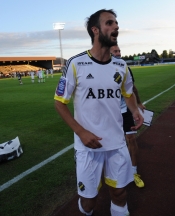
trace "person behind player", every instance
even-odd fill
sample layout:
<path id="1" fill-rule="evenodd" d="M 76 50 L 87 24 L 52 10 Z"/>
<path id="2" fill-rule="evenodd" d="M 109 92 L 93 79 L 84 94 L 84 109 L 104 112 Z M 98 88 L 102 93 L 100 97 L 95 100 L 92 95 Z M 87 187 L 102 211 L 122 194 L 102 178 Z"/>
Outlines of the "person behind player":
<path id="1" fill-rule="evenodd" d="M 35 72 L 33 71 L 30 72 L 31 78 L 31 82 L 34 83 L 35 79 Z"/>
<path id="2" fill-rule="evenodd" d="M 53 77 L 53 69 L 51 67 L 50 70 L 49 69 L 52 79 Z"/>
<path id="3" fill-rule="evenodd" d="M 42 71 L 42 82 L 45 83 L 45 72 L 43 68 Z"/>
<path id="4" fill-rule="evenodd" d="M 134 122 L 132 114 L 128 108 L 123 97 L 121 99 L 121 110 L 123 118 L 123 127 L 125 134 L 125 136 L 130 154 L 131 158 L 133 171 L 134 179 L 135 184 L 140 188 L 144 187 L 144 183 L 142 179 L 141 181 L 141 176 L 137 173 L 138 148 L 136 140 L 136 135 L 134 135 L 138 132 L 136 131 L 131 130 L 131 128 L 134 124 Z M 145 107 L 141 102 L 138 92 L 138 91 L 134 83 L 134 78 L 131 69 L 128 67 L 129 70 L 133 80 L 133 91 L 136 97 L 137 103 L 139 108 L 143 111 L 144 111 Z M 112 46 L 110 50 L 113 55 L 119 58 L 121 58 L 121 53 L 120 49 L 118 45 L 114 45 L 116 46 Z"/>
<path id="5" fill-rule="evenodd" d="M 130 109 L 137 124 L 131 128 L 135 130 L 139 129 L 144 121 L 140 114 L 137 106 L 135 97 L 132 91 L 133 87 L 132 79 L 128 71 L 126 63 L 121 59 L 117 59 L 110 54 L 110 47 L 117 44 L 118 28 L 115 11 L 103 9 L 94 13 L 87 19 L 86 26 L 92 42 L 92 48 L 71 58 L 67 62 L 55 92 L 55 106 L 57 111 L 63 119 L 70 127 L 74 132 L 74 143 L 76 164 L 77 186 L 79 197 L 78 203 L 79 209 L 84 215 L 93 215 L 93 210 L 95 206 L 97 197 L 101 184 L 102 170 L 104 174 L 105 183 L 109 186 L 109 190 L 111 198 L 111 216 L 124 216 L 129 215 L 126 199 L 127 199 L 125 186 L 133 180 L 132 167 L 131 160 L 124 136 L 122 125 L 122 117 L 120 107 L 121 93 L 125 98 L 127 105 Z M 73 95 L 74 109 L 74 118 L 66 105 L 71 101 L 70 100 Z"/>
<path id="6" fill-rule="evenodd" d="M 42 72 L 41 67 L 38 71 L 38 81 L 40 84 L 43 80 Z"/>
<path id="7" fill-rule="evenodd" d="M 36 75 L 38 79 L 38 84 L 40 81 L 39 74 L 39 70 L 40 70 L 39 68 L 36 72 Z"/>
<path id="8" fill-rule="evenodd" d="M 115 45 L 110 48 L 110 52 L 116 57 L 121 58 L 121 51 L 118 45 Z"/>
<path id="9" fill-rule="evenodd" d="M 17 72 L 17 77 L 19 81 L 20 84 L 24 84 L 22 82 L 22 77 L 20 72 Z"/>
<path id="10" fill-rule="evenodd" d="M 13 78 L 16 79 L 16 72 L 12 73 L 14 74 Z"/>
<path id="11" fill-rule="evenodd" d="M 49 70 L 50 69 L 46 69 L 46 76 L 48 79 Z"/>

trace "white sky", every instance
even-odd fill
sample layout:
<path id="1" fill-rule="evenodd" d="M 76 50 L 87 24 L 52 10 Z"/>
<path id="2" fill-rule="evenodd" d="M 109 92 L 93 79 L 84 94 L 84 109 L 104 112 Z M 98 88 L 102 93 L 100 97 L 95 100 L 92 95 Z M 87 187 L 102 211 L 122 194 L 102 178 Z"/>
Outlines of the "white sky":
<path id="1" fill-rule="evenodd" d="M 65 22 L 65 29 L 61 31 L 63 54 L 63 56 L 66 60 L 72 56 L 91 48 L 91 41 L 84 25 L 87 17 L 98 10 L 103 9 L 113 9 L 117 14 L 117 20 L 119 24 L 119 33 L 118 42 L 123 56 L 136 54 L 144 52 L 150 52 L 154 48 L 160 55 L 164 49 L 165 50 L 169 51 L 169 49 L 175 50 L 175 0 L 149 0 L 145 1 L 133 0 L 113 0 L 109 1 L 105 0 L 90 0 L 86 1 L 78 0 L 71 1 L 71 0 L 14 0 L 0 0 L 1 5 L 0 26 L 0 56 L 53 56 L 60 57 L 59 35 L 57 30 L 53 30 L 53 23 L 58 22 Z"/>

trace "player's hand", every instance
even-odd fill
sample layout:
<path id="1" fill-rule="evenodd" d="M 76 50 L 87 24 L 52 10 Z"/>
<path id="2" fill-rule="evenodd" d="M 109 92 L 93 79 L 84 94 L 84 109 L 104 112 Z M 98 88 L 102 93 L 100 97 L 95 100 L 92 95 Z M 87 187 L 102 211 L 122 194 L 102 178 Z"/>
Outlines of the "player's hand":
<path id="1" fill-rule="evenodd" d="M 138 106 L 142 111 L 143 113 L 145 108 L 146 110 L 146 107 L 141 103 L 139 103 Z"/>
<path id="2" fill-rule="evenodd" d="M 86 130 L 82 130 L 78 135 L 85 146 L 93 149 L 101 148 L 102 146 L 99 141 L 103 139 L 99 137 L 90 132 L 91 131 Z"/>
<path id="3" fill-rule="evenodd" d="M 135 126 L 131 127 L 131 130 L 135 131 L 139 129 L 142 125 L 144 121 L 144 120 L 141 114 L 140 114 L 138 110 L 137 111 L 133 113 L 133 118 L 135 122 Z"/>

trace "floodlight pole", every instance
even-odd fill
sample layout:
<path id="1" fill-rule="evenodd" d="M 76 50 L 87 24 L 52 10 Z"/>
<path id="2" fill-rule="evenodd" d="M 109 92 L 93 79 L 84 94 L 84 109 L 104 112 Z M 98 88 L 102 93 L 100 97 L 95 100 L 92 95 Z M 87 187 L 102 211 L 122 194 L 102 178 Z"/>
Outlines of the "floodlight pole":
<path id="1" fill-rule="evenodd" d="M 62 48 L 61 35 L 61 30 L 65 29 L 64 28 L 65 23 L 53 23 L 53 27 L 54 29 L 59 31 L 59 35 L 60 47 L 60 51 L 61 57 L 60 61 L 61 67 L 64 65 L 63 54 Z"/>
<path id="2" fill-rule="evenodd" d="M 57 30 L 59 31 L 59 35 L 60 47 L 61 61 L 60 60 L 61 67 L 62 67 L 64 63 L 63 58 L 62 44 L 61 39 L 61 29 Z"/>

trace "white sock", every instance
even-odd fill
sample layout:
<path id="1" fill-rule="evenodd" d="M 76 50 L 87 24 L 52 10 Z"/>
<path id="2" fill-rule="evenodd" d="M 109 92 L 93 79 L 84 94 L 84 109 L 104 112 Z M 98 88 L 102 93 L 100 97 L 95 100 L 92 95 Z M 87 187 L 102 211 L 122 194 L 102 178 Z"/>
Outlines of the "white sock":
<path id="1" fill-rule="evenodd" d="M 137 166 L 132 166 L 133 174 L 136 174 L 137 172 Z"/>
<path id="2" fill-rule="evenodd" d="M 81 205 L 81 201 L 80 197 L 78 201 L 78 205 L 80 212 L 81 212 L 86 215 L 89 216 L 91 216 L 93 212 L 93 210 L 90 212 L 85 212 Z"/>
<path id="3" fill-rule="evenodd" d="M 126 203 L 124 207 L 118 206 L 114 204 L 111 202 L 111 216 L 129 216 L 128 208 L 127 203 Z"/>

